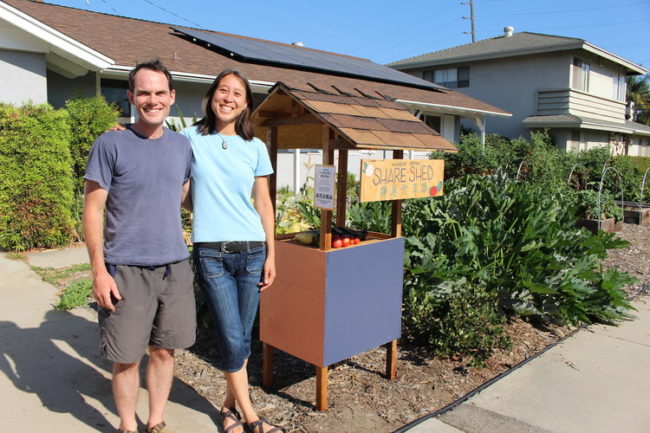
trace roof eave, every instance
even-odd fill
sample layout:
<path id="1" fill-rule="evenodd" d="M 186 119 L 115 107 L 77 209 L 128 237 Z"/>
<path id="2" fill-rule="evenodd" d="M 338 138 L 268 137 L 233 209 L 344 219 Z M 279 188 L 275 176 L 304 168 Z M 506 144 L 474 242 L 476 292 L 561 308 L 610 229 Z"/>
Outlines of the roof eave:
<path id="1" fill-rule="evenodd" d="M 211 84 L 218 75 L 210 75 L 184 72 L 171 70 L 170 73 L 175 81 L 190 83 Z M 126 79 L 133 66 L 114 65 L 101 72 L 102 76 L 106 78 Z M 250 79 L 249 81 L 254 92 L 265 93 L 277 83 L 273 82 Z"/>
<path id="2" fill-rule="evenodd" d="M 619 56 L 587 42 L 585 42 L 582 48 L 587 51 L 591 52 L 600 56 L 610 61 L 618 64 L 624 67 L 630 71 L 636 73 L 631 75 L 635 75 L 637 74 L 642 75 L 647 73 L 649 71 L 641 66 L 627 60 Z"/>
<path id="3" fill-rule="evenodd" d="M 66 35 L 17 9 L 3 2 L 0 2 L 0 19 L 6 20 L 22 30 L 43 41 L 50 46 L 51 51 L 60 56 L 68 59 L 73 58 L 74 60 L 90 70 L 101 70 L 107 68 L 115 63 L 114 60 Z"/>
<path id="4" fill-rule="evenodd" d="M 472 115 L 477 116 L 491 116 L 508 118 L 513 116 L 511 113 L 477 109 L 473 108 L 454 106 L 442 104 L 427 103 L 425 102 L 396 99 L 395 101 L 406 106 L 425 111 L 440 111 L 446 113 L 455 114 L 472 117 Z"/>
<path id="5" fill-rule="evenodd" d="M 391 67 L 400 70 L 414 69 L 426 67 L 488 60 L 537 54 L 580 49 L 590 52 L 622 66 L 636 74 L 644 74 L 649 71 L 643 67 L 598 47 L 585 41 L 566 43 L 556 45 L 498 52 L 486 53 L 464 56 L 458 56 L 441 59 L 432 59 L 419 61 L 401 65 L 392 65 Z"/>
<path id="6" fill-rule="evenodd" d="M 402 65 L 396 65 L 390 66 L 396 69 L 413 69 L 422 67 L 442 65 L 496 59 L 507 57 L 514 57 L 558 51 L 564 51 L 582 48 L 582 43 L 574 43 L 568 44 L 564 44 L 542 47 L 536 47 L 525 49 L 521 49 L 496 52 L 491 52 L 462 56 L 457 56 L 440 59 L 433 59 L 423 60 Z"/>
<path id="7" fill-rule="evenodd" d="M 645 135 L 650 135 L 650 131 L 646 131 L 630 127 L 623 124 L 619 126 L 608 124 L 603 124 L 583 119 L 560 121 L 541 121 L 535 120 L 533 121 L 524 119 L 521 124 L 527 128 L 573 128 L 594 130 L 615 132 L 628 134 Z"/>

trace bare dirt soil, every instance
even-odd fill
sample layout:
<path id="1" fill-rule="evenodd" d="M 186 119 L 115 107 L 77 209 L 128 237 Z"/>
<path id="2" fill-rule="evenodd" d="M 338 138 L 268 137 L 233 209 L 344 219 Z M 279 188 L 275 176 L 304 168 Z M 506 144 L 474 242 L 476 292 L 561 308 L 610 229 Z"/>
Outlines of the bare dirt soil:
<path id="1" fill-rule="evenodd" d="M 294 432 L 391 432 L 408 423 L 444 407 L 567 335 L 573 329 L 558 326 L 538 327 L 517 318 L 507 325 L 507 332 L 512 340 L 512 349 L 505 351 L 497 351 L 487 362 L 485 368 L 467 368 L 462 359 L 445 359 L 433 357 L 421 348 L 399 346 L 398 378 L 392 382 L 385 378 L 385 349 L 378 348 L 330 367 L 328 393 L 330 409 L 326 412 L 317 412 L 314 407 L 316 382 L 314 367 L 289 355 L 275 352 L 275 381 L 273 389 L 262 389 L 261 343 L 255 341 L 249 365 L 252 398 L 260 414 Z M 629 273 L 639 281 L 625 289 L 633 298 L 650 292 L 650 227 L 626 224 L 619 236 L 631 242 L 630 247 L 611 251 L 609 256 L 603 263 L 605 267 L 615 268 Z M 178 353 L 176 375 L 217 407 L 221 405 L 225 390 L 225 382 L 221 373 L 210 364 L 211 345 L 209 335 L 203 335 L 191 350 Z"/>

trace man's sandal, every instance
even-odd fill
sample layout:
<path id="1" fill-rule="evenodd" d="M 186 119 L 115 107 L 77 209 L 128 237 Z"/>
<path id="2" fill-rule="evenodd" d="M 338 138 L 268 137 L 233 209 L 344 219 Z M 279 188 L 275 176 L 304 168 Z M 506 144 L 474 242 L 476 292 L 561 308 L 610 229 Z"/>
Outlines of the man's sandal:
<path id="1" fill-rule="evenodd" d="M 259 418 L 258 420 L 247 424 L 248 428 L 251 433 L 274 433 L 278 432 L 287 433 L 287 430 L 283 427 L 271 424 L 269 421 L 264 418 Z M 269 426 L 274 427 L 270 430 L 264 432 L 263 424 L 267 424 Z"/>
<path id="2" fill-rule="evenodd" d="M 228 433 L 237 428 L 241 427 L 243 432 L 245 427 L 241 421 L 241 416 L 235 408 L 230 408 L 222 407 L 220 410 L 220 416 L 224 433 Z M 228 419 L 235 422 L 227 428 L 225 426 L 225 420 Z"/>
<path id="3" fill-rule="evenodd" d="M 166 424 L 164 421 L 154 426 L 149 429 L 147 429 L 147 433 L 166 433 L 169 431 L 165 430 Z"/>

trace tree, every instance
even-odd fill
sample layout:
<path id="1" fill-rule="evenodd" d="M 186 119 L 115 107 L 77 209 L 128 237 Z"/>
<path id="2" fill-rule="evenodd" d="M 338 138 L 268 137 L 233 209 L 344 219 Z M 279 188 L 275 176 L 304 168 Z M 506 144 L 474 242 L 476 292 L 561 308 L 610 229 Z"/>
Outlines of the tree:
<path id="1" fill-rule="evenodd" d="M 634 104 L 633 120 L 650 126 L 650 75 L 647 74 L 643 76 L 631 76 L 627 77 L 627 101 L 635 103 Z"/>

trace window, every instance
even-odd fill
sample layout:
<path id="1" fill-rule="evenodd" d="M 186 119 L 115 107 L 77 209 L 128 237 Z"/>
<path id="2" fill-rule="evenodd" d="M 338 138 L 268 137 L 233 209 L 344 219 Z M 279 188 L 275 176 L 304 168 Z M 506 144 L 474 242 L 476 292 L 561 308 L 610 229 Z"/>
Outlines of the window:
<path id="1" fill-rule="evenodd" d="M 441 117 L 437 116 L 427 115 L 425 115 L 423 120 L 425 124 L 439 133 L 441 132 Z"/>
<path id="2" fill-rule="evenodd" d="M 101 79 L 101 93 L 106 98 L 107 102 L 116 104 L 119 108 L 121 117 L 131 117 L 131 105 L 128 99 L 127 91 L 128 89 L 128 81 L 105 79 Z"/>
<path id="3" fill-rule="evenodd" d="M 626 96 L 626 86 L 625 75 L 617 74 L 612 77 L 613 79 L 613 93 L 612 98 L 620 101 L 625 102 Z"/>
<path id="4" fill-rule="evenodd" d="M 585 92 L 589 92 L 589 78 L 590 64 L 583 60 L 578 58 L 574 58 L 573 60 L 572 75 L 573 73 L 572 83 L 572 87 L 577 90 L 580 90 Z"/>
<path id="5" fill-rule="evenodd" d="M 453 68 L 423 71 L 423 78 L 426 80 L 431 81 L 449 88 L 456 88 L 469 87 L 469 66 Z"/>

